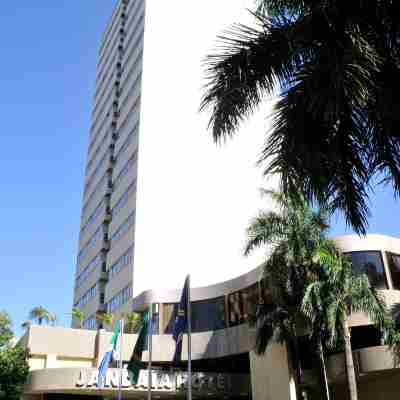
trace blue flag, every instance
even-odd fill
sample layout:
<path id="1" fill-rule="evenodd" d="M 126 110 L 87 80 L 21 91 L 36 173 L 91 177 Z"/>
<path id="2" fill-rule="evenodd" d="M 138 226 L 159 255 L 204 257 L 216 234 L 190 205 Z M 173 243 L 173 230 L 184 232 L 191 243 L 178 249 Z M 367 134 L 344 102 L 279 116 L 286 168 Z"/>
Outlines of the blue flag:
<path id="1" fill-rule="evenodd" d="M 121 323 L 119 320 L 115 328 L 114 333 L 111 340 L 110 347 L 109 351 L 106 352 L 103 358 L 99 368 L 98 381 L 98 388 L 104 388 L 106 377 L 107 371 L 111 362 L 112 362 L 116 359 L 117 343 L 121 333 Z"/>
<path id="2" fill-rule="evenodd" d="M 109 352 L 106 352 L 103 358 L 99 368 L 98 381 L 98 387 L 100 388 L 104 388 L 106 377 L 107 371 L 109 367 L 109 365 L 112 361 L 113 359 L 113 352 L 111 351 L 107 351 Z"/>
<path id="3" fill-rule="evenodd" d="M 189 275 L 186 279 L 178 308 L 176 312 L 175 321 L 173 332 L 173 338 L 176 342 L 176 346 L 174 356 L 172 363 L 173 366 L 176 366 L 180 363 L 182 354 L 182 347 L 183 335 L 187 329 L 188 319 L 188 312 L 189 290 Z"/>

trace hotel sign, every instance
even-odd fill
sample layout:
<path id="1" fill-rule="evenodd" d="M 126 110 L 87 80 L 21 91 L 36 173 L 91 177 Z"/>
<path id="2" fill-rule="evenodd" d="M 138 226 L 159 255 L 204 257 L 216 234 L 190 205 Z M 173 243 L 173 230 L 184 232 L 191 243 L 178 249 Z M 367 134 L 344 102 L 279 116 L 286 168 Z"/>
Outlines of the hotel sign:
<path id="1" fill-rule="evenodd" d="M 240 374 L 231 375 L 227 374 L 209 373 L 202 373 L 196 372 L 192 374 L 192 388 L 193 392 L 220 393 L 228 393 L 233 392 L 243 395 L 248 395 L 249 391 L 249 376 Z M 156 371 L 152 370 L 152 389 L 156 391 L 177 392 L 186 390 L 188 382 L 188 374 L 184 372 L 172 372 Z M 137 385 L 132 385 L 129 379 L 129 374 L 127 370 L 123 368 L 122 373 L 122 388 L 126 390 L 139 391 L 147 390 L 149 379 L 147 370 L 141 370 L 138 379 Z M 79 377 L 76 383 L 76 387 L 94 389 L 98 387 L 98 370 L 82 369 L 79 374 Z M 107 373 L 104 388 L 109 390 L 118 388 L 120 377 L 120 371 L 117 369 L 109 369 Z"/>

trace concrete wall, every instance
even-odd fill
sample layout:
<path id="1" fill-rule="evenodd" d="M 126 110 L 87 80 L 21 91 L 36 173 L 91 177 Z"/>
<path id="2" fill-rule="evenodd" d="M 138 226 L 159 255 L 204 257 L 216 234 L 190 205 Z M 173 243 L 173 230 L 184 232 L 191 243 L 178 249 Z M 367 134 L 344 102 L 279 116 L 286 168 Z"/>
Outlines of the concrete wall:
<path id="1" fill-rule="evenodd" d="M 20 343 L 30 349 L 30 361 L 32 369 L 89 366 L 98 366 L 105 352 L 109 350 L 113 333 L 102 330 L 97 332 L 87 330 L 31 326 Z M 210 359 L 245 353 L 253 347 L 255 332 L 245 324 L 212 332 L 192 333 L 192 359 Z M 153 335 L 153 360 L 160 362 L 171 362 L 176 345 L 171 335 Z M 138 336 L 134 334 L 125 334 L 123 338 L 123 359 L 129 361 Z M 183 343 L 182 360 L 187 359 L 187 337 L 185 334 Z M 145 351 L 143 360 L 148 360 L 148 355 Z"/>
<path id="2" fill-rule="evenodd" d="M 28 330 L 21 344 L 24 344 L 29 350 L 32 355 L 47 355 L 52 354 L 62 357 L 84 359 L 93 359 L 95 355 L 95 345 L 96 333 L 95 331 L 76 329 L 53 327 L 38 326 L 32 325 Z"/>
<path id="3" fill-rule="evenodd" d="M 367 380 L 362 380 L 358 382 L 358 388 L 359 400 L 398 400 L 400 391 L 399 388 L 400 372 L 391 372 L 386 374 L 380 374 Z M 341 400 L 349 400 L 349 397 L 347 385 L 343 383 L 339 385 L 333 385 L 332 390 L 333 398 Z"/>
<path id="4" fill-rule="evenodd" d="M 252 396 L 253 400 L 296 400 L 296 395 L 294 377 L 289 367 L 287 350 L 284 345 L 274 344 L 269 346 L 264 356 L 257 356 L 252 350 L 250 354 L 251 379 L 252 383 Z"/>

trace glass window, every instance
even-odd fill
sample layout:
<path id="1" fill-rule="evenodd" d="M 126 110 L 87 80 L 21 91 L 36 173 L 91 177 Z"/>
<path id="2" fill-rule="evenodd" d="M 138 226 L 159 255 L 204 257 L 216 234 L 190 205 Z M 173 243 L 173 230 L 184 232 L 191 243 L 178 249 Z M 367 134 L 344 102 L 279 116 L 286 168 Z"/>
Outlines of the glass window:
<path id="1" fill-rule="evenodd" d="M 132 286 L 130 285 L 124 288 L 118 293 L 106 304 L 106 308 L 108 313 L 112 313 L 118 309 L 132 298 L 133 291 L 132 290 Z"/>
<path id="2" fill-rule="evenodd" d="M 223 297 L 218 298 L 204 301 L 193 302 L 191 307 L 192 323 L 192 332 L 198 332 L 211 331 L 226 328 L 225 317 L 225 302 Z"/>
<path id="3" fill-rule="evenodd" d="M 359 274 L 364 273 L 368 276 L 371 286 L 377 289 L 388 289 L 385 273 L 382 256 L 380 251 L 358 251 L 356 252 L 345 253 L 351 258 L 352 263 L 354 272 Z"/>
<path id="4" fill-rule="evenodd" d="M 228 295 L 229 317 L 229 325 L 232 326 L 238 325 L 244 322 L 245 320 L 244 310 L 243 305 L 243 301 L 242 296 L 240 291 L 238 291 Z"/>
<path id="5" fill-rule="evenodd" d="M 192 332 L 198 332 L 211 331 L 226 328 L 225 313 L 225 301 L 224 297 L 218 297 L 220 298 L 210 299 L 205 301 L 191 302 L 191 322 Z M 164 325 L 162 328 L 166 334 L 171 334 L 173 331 L 175 318 L 177 310 L 177 303 L 172 304 L 164 304 Z"/>
<path id="6" fill-rule="evenodd" d="M 400 290 L 400 255 L 388 252 L 386 254 L 388 259 L 389 267 L 393 285 L 393 289 Z"/>
<path id="7" fill-rule="evenodd" d="M 159 304 L 157 303 L 155 304 L 153 304 L 152 323 L 152 334 L 154 335 L 158 335 L 159 333 Z"/>
<path id="8" fill-rule="evenodd" d="M 257 308 L 261 301 L 260 283 L 257 283 L 245 289 L 232 293 L 228 295 L 229 317 L 229 325 L 233 326 L 244 323 L 248 320 L 250 316 L 255 316 L 256 314 Z M 263 287 L 261 290 L 267 294 L 267 289 Z M 264 296 L 264 301 L 266 301 L 267 295 Z"/>
<path id="9" fill-rule="evenodd" d="M 163 333 L 167 334 L 171 334 L 173 330 L 173 326 L 175 318 L 174 317 L 174 312 L 175 304 L 171 303 L 169 304 L 164 304 L 162 305 L 163 309 L 163 325 L 161 328 Z"/>

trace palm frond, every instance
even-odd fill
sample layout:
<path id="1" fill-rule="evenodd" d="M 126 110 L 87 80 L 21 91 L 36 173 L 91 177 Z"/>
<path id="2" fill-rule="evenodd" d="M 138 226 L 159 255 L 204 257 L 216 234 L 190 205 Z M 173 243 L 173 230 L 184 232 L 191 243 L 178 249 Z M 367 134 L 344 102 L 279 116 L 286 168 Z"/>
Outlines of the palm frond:
<path id="1" fill-rule="evenodd" d="M 310 36 L 312 31 L 304 31 L 304 25 L 300 23 L 301 30 L 294 26 L 288 26 L 277 24 L 274 20 L 258 15 L 258 25 L 254 28 L 238 24 L 233 26 L 230 31 L 219 37 L 221 46 L 216 53 L 208 56 L 205 61 L 207 83 L 205 87 L 205 93 L 201 102 L 200 111 L 210 109 L 211 113 L 209 124 L 216 142 L 234 134 L 242 121 L 246 119 L 255 111 L 266 94 L 272 94 L 292 81 L 296 71 L 301 65 L 303 60 L 309 58 L 310 49 L 302 45 L 301 36 Z"/>
<path id="2" fill-rule="evenodd" d="M 278 214 L 274 212 L 260 212 L 258 216 L 251 221 L 247 229 L 247 241 L 244 252 L 247 257 L 254 249 L 266 244 L 274 244 L 285 236 L 286 221 Z"/>
<path id="3" fill-rule="evenodd" d="M 353 311 L 357 312 L 361 311 L 368 315 L 372 322 L 381 329 L 383 329 L 387 320 L 390 318 L 386 305 L 380 293 L 375 288 L 371 287 L 368 277 L 365 274 L 351 278 L 349 291 L 352 299 L 351 303 Z"/>
<path id="4" fill-rule="evenodd" d="M 285 15 L 288 17 L 291 16 L 298 15 L 305 11 L 305 1 L 301 0 L 255 0 L 256 9 L 260 13 L 264 15 L 278 16 Z"/>

